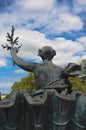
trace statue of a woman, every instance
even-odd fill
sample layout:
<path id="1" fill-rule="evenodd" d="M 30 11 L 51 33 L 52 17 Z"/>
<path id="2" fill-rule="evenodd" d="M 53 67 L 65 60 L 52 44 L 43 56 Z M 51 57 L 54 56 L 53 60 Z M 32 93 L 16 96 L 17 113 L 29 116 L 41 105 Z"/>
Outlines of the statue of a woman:
<path id="1" fill-rule="evenodd" d="M 54 50 L 53 49 L 53 48 L 49 46 L 46 46 L 44 47 L 38 51 L 38 56 L 40 56 L 42 58 L 43 62 L 42 64 L 37 63 L 33 62 L 34 63 L 30 62 L 32 63 L 28 62 L 26 62 L 16 55 L 16 51 L 15 50 L 17 49 L 13 48 L 12 48 L 10 52 L 11 52 L 12 58 L 15 64 L 22 68 L 23 69 L 30 72 L 33 72 L 35 77 L 35 84 L 37 88 L 38 89 L 42 89 L 47 87 L 52 88 L 56 88 L 60 92 L 66 88 L 68 88 L 68 93 L 71 93 L 72 91 L 72 86 L 69 80 L 68 81 L 69 76 L 73 76 L 77 74 L 73 74 L 71 75 L 70 73 L 71 71 L 80 70 L 81 67 L 80 66 L 73 63 L 72 64 L 68 64 L 68 66 L 66 72 L 64 72 L 63 68 L 59 67 L 52 63 L 52 60 L 55 55 L 56 55 L 56 51 Z"/>
<path id="2" fill-rule="evenodd" d="M 23 69 L 27 71 L 32 72 L 34 73 L 37 90 L 38 89 L 45 87 L 51 83 L 59 79 L 60 77 L 60 73 L 61 75 L 62 68 L 59 67 L 52 63 L 52 60 L 53 58 L 56 54 L 55 50 L 52 49 L 54 48 L 47 46 L 44 47 L 40 50 L 38 51 L 38 55 L 42 58 L 43 62 L 42 64 L 37 63 L 27 62 L 24 61 L 16 55 L 16 53 L 14 49 L 11 49 L 11 52 L 10 50 L 13 60 L 15 63 L 17 65 Z"/>
<path id="3" fill-rule="evenodd" d="M 55 55 L 56 55 L 56 51 L 51 47 L 50 46 L 46 46 L 41 49 L 40 48 L 38 52 L 38 56 L 40 56 L 42 58 L 43 62 L 42 64 L 29 62 L 25 62 L 24 60 L 19 57 L 18 57 L 16 53 L 18 53 L 19 50 L 22 45 L 15 47 L 14 46 L 14 45 L 18 45 L 18 38 L 17 36 L 14 40 L 14 31 L 15 29 L 12 25 L 11 34 L 7 32 L 7 40 L 10 44 L 12 46 L 10 46 L 6 44 L 7 45 L 2 45 L 3 49 L 6 48 L 8 51 L 9 49 L 12 57 L 13 63 L 14 64 L 15 64 L 22 68 L 23 69 L 29 72 L 33 72 L 35 77 L 35 84 L 37 88 L 38 89 L 42 89 L 47 87 L 50 88 L 57 88 L 59 91 L 60 93 L 63 89 L 67 88 L 69 89 L 68 93 L 71 93 L 72 91 L 72 86 L 69 80 L 68 81 L 69 76 L 75 76 L 78 74 L 76 73 L 75 72 L 71 74 L 72 71 L 79 70 L 81 69 L 81 66 L 77 65 L 73 63 L 69 63 L 65 72 L 63 69 L 64 68 L 59 67 L 52 63 L 52 60 Z"/>

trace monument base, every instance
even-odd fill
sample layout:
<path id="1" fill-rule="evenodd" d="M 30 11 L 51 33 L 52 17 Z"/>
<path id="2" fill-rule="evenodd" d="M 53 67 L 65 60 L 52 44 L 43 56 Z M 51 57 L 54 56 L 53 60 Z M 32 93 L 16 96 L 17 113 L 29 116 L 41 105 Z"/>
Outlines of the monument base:
<path id="1" fill-rule="evenodd" d="M 27 92 L 20 90 L 15 91 L 12 95 L 11 99 L 5 99 L 1 101 L 0 102 L 0 130 L 86 130 L 86 96 L 85 98 L 82 94 L 73 92 L 72 93 L 71 95 L 66 95 L 63 93 L 59 94 L 55 89 L 47 89 L 43 91 L 40 91 L 37 93 L 30 95 Z"/>

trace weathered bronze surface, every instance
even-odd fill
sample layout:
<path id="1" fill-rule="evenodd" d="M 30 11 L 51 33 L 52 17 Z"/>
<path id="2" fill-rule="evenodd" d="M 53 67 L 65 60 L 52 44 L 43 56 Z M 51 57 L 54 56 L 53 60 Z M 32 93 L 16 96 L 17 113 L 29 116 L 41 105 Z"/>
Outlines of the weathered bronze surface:
<path id="1" fill-rule="evenodd" d="M 53 60 L 54 55 L 56 55 L 55 49 L 54 51 L 53 48 L 48 46 L 46 46 L 44 47 L 40 50 L 39 49 L 39 53 L 38 55 L 42 58 L 43 62 L 42 64 L 36 63 L 25 62 L 25 61 L 16 55 L 16 53 L 15 48 L 12 48 L 10 52 L 11 52 L 12 58 L 15 64 L 16 64 L 23 69 L 30 72 L 33 72 L 35 77 L 35 84 L 37 88 L 37 90 L 47 88 L 45 87 L 53 88 L 57 88 L 58 91 L 61 91 L 65 89 L 66 88 L 68 88 L 68 93 L 71 93 L 72 91 L 72 86 L 68 79 L 70 77 L 68 76 L 73 76 L 73 77 L 77 75 L 81 68 L 82 67 L 78 65 L 73 63 L 69 63 L 67 67 L 66 71 L 62 70 L 64 69 L 52 63 L 52 58 Z"/>
<path id="2" fill-rule="evenodd" d="M 19 57 L 17 55 L 18 49 L 22 46 L 16 47 L 18 48 L 14 47 L 14 43 L 15 44 L 19 45 L 17 43 L 18 36 L 14 41 L 13 39 L 14 29 L 12 26 L 12 32 L 11 34 L 7 33 L 7 37 L 11 44 L 11 46 L 4 46 L 2 45 L 3 48 L 5 48 L 10 51 L 12 57 L 13 63 L 17 65 L 23 69 L 30 72 L 33 72 L 35 77 L 37 90 L 36 92 L 30 95 L 27 92 L 19 90 L 13 93 L 11 99 L 5 99 L 0 101 L 0 130 L 86 130 L 86 97 L 85 97 L 80 93 L 76 92 L 76 93 L 72 91 L 72 85 L 68 79 L 70 76 L 74 77 L 79 74 L 80 70 L 81 70 L 81 66 L 78 65 L 73 63 L 69 63 L 66 69 L 66 70 L 52 63 L 52 59 L 56 54 L 55 49 L 54 51 L 52 47 L 46 46 L 44 47 L 38 51 L 38 55 L 42 58 L 43 62 L 42 64 L 36 63 L 30 63 L 25 61 Z"/>
<path id="3" fill-rule="evenodd" d="M 19 90 L 12 94 L 12 98 L 10 100 L 6 99 L 0 101 L 0 130 L 86 130 L 86 97 L 85 97 L 81 95 L 83 94 L 71 92 L 73 93 L 69 95 L 61 94 L 63 93 L 59 94 L 55 89 L 47 89 L 45 90 L 40 92 L 34 95 L 34 94 L 31 96 L 24 91 Z"/>

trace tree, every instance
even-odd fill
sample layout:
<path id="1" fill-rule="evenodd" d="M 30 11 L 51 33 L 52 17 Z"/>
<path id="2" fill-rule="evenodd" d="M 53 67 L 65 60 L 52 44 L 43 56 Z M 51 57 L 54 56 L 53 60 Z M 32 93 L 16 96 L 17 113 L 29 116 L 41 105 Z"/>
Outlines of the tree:
<path id="1" fill-rule="evenodd" d="M 77 77 L 74 78 L 70 77 L 69 80 L 71 81 L 72 85 L 74 91 L 78 91 L 82 92 L 86 97 L 86 83 L 82 82 L 82 78 L 77 76 Z"/>
<path id="2" fill-rule="evenodd" d="M 30 72 L 27 77 L 23 78 L 22 78 L 20 82 L 15 82 L 12 87 L 12 91 L 19 90 L 17 89 L 25 90 L 29 93 L 30 93 L 36 90 L 35 83 L 35 81 L 33 73 Z"/>
<path id="3" fill-rule="evenodd" d="M 78 76 L 74 78 L 70 77 L 69 79 L 71 82 L 73 86 L 73 90 L 75 91 L 79 91 L 82 92 L 86 97 L 86 81 L 85 83 L 86 79 L 86 75 L 85 77 L 86 73 L 86 59 L 85 59 L 83 60 L 82 60 L 80 64 L 81 66 L 81 75 Z"/>
<path id="4" fill-rule="evenodd" d="M 82 68 L 81 75 L 83 84 L 84 83 L 86 83 L 86 59 L 84 59 L 85 60 L 82 60 L 81 64 Z"/>
<path id="5" fill-rule="evenodd" d="M 72 84 L 72 87 L 74 91 L 78 91 L 82 92 L 86 97 L 86 60 L 84 60 L 86 59 L 82 60 L 80 64 L 81 66 L 81 72 L 79 76 L 74 77 L 70 77 L 69 79 Z M 66 67 L 63 69 L 65 70 L 68 68 Z"/>

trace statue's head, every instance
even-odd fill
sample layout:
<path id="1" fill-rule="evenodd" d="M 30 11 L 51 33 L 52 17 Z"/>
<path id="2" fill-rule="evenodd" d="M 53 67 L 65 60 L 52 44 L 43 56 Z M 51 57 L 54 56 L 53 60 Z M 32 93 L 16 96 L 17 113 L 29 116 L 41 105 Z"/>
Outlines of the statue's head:
<path id="1" fill-rule="evenodd" d="M 52 47 L 48 46 L 44 46 L 43 48 L 38 50 L 38 56 L 40 56 L 43 60 L 47 59 L 48 60 L 52 60 L 55 55 L 56 55 L 56 51 L 55 50 L 54 51 Z"/>

